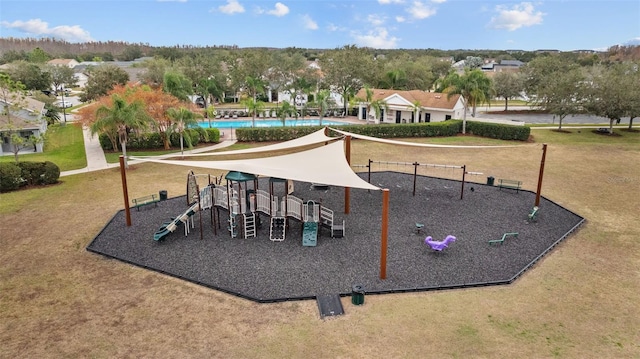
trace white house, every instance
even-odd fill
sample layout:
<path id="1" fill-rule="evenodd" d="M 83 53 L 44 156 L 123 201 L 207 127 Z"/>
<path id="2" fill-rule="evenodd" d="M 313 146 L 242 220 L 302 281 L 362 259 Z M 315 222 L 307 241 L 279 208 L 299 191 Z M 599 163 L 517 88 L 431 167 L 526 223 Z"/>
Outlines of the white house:
<path id="1" fill-rule="evenodd" d="M 12 110 L 9 117 L 6 113 L 7 103 L 0 99 L 0 155 L 9 153 L 13 154 L 13 148 L 11 138 L 11 133 L 17 133 L 26 140 L 33 136 L 38 137 L 44 134 L 47 129 L 47 121 L 43 116 L 45 104 L 28 97 L 24 99 L 25 107 L 19 110 Z M 35 145 L 34 152 L 43 152 L 43 143 L 40 142 Z"/>
<path id="2" fill-rule="evenodd" d="M 376 123 L 405 123 L 436 122 L 445 121 L 451 119 L 459 119 L 463 118 L 464 112 L 464 105 L 460 95 L 453 95 L 415 90 L 406 91 L 383 89 L 372 89 L 373 92 L 372 101 L 381 100 L 386 103 L 387 111 L 383 110 L 381 114 L 376 114 L 373 109 L 369 109 L 371 113 L 367 114 L 368 103 L 362 101 L 358 105 L 358 119 Z M 366 89 L 362 89 L 357 93 L 356 97 L 362 99 L 366 98 Z"/>

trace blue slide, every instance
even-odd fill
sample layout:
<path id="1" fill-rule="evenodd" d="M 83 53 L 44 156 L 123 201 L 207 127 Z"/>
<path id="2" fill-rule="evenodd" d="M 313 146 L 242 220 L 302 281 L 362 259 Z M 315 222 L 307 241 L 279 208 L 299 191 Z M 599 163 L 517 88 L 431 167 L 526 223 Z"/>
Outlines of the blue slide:
<path id="1" fill-rule="evenodd" d="M 318 223 L 314 222 L 304 222 L 303 227 L 303 236 L 302 241 L 303 246 L 316 246 L 317 242 L 318 228 Z"/>

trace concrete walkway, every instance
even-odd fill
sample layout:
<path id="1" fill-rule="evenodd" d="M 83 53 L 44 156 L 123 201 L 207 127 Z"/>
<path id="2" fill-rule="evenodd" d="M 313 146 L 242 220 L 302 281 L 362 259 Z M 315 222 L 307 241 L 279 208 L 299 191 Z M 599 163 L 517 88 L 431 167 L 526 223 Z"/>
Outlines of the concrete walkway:
<path id="1" fill-rule="evenodd" d="M 87 128 L 83 128 L 83 131 L 85 150 L 87 161 L 87 167 L 80 169 L 61 172 L 60 177 L 78 174 L 118 167 L 120 163 L 108 163 L 101 147 L 97 136 L 92 136 L 90 130 Z M 229 139 L 214 145 L 186 151 L 183 152 L 186 154 L 206 152 L 230 146 L 236 143 L 236 140 Z M 156 156 L 159 158 L 175 157 L 176 155 L 180 155 L 180 152 L 173 153 Z M 135 164 L 141 161 L 129 161 L 129 164 Z"/>

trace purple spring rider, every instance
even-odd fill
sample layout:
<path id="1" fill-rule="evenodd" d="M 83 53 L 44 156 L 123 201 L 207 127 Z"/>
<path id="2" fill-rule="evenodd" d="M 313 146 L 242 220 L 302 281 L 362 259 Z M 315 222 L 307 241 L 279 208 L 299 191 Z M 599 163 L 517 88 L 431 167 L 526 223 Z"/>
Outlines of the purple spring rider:
<path id="1" fill-rule="evenodd" d="M 445 248 L 447 248 L 449 243 L 455 241 L 456 237 L 452 235 L 448 235 L 443 241 L 434 241 L 431 236 L 427 236 L 425 239 L 425 244 L 429 245 L 432 249 L 437 251 L 441 251 Z"/>

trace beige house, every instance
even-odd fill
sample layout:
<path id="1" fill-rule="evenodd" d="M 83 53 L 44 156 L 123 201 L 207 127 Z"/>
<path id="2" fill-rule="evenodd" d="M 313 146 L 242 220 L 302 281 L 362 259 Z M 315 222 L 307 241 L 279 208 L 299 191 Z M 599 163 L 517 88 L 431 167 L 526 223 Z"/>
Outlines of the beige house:
<path id="1" fill-rule="evenodd" d="M 26 140 L 32 136 L 39 137 L 43 135 L 47 129 L 47 122 L 43 115 L 45 110 L 43 102 L 41 102 L 28 97 L 24 99 L 24 108 L 17 110 L 12 110 L 9 117 L 6 111 L 8 105 L 4 101 L 0 100 L 0 155 L 13 153 L 13 148 L 11 140 L 11 133 L 17 133 Z M 33 147 L 33 152 L 43 152 L 43 143 L 40 142 Z"/>
<path id="2" fill-rule="evenodd" d="M 460 95 L 450 95 L 443 93 L 426 92 L 419 90 L 404 91 L 400 90 L 378 89 L 372 89 L 373 92 L 372 101 L 381 100 L 386 103 L 387 110 L 383 110 L 381 114 L 376 114 L 372 108 L 368 110 L 372 113 L 367 114 L 368 103 L 362 101 L 358 105 L 358 119 L 376 123 L 406 123 L 437 122 L 462 118 L 464 114 L 464 106 Z M 364 88 L 357 93 L 356 97 L 362 99 L 366 99 L 366 92 Z"/>
<path id="3" fill-rule="evenodd" d="M 74 59 L 53 59 L 47 62 L 47 63 L 51 65 L 60 66 L 66 66 L 70 68 L 74 68 L 75 66 L 79 65 L 79 62 Z"/>

